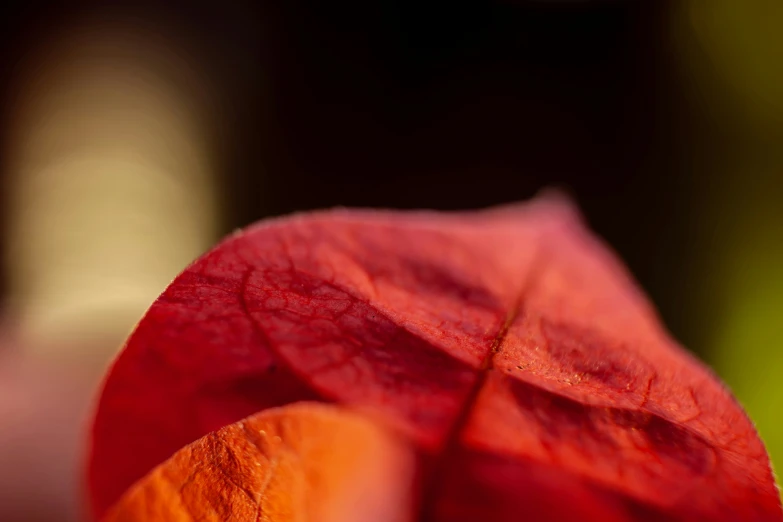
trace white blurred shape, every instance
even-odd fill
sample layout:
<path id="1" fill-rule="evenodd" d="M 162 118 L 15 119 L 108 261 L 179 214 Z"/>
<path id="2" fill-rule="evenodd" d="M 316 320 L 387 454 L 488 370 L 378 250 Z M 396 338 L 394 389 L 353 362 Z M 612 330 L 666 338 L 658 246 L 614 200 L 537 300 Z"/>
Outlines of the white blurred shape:
<path id="1" fill-rule="evenodd" d="M 168 282 L 215 239 L 218 214 L 210 124 L 211 104 L 207 79 L 198 74 L 197 57 L 187 56 L 178 44 L 135 22 L 93 20 L 63 33 L 30 57 L 17 80 L 13 122 L 6 148 L 9 201 L 4 205 L 10 229 L 7 265 L 10 272 L 10 310 L 18 322 L 21 345 L 45 354 L 70 357 L 62 350 L 98 350 L 94 357 L 105 361 Z M 104 338 L 109 346 L 94 342 Z"/>

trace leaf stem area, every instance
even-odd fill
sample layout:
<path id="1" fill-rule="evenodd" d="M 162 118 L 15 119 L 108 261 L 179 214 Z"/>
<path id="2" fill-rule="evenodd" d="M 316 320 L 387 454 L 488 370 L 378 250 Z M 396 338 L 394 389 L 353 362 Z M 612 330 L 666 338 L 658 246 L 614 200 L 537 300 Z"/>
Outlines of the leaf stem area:
<path id="1" fill-rule="evenodd" d="M 542 256 L 538 255 L 535 259 L 518 298 L 506 317 L 494 338 L 489 351 L 481 364 L 475 381 L 469 392 L 456 420 L 448 433 L 442 451 L 437 456 L 431 473 L 424 477 L 424 483 L 420 505 L 419 514 L 416 520 L 423 521 L 435 520 L 438 494 L 440 488 L 443 483 L 449 458 L 457 453 L 460 445 L 460 437 L 467 426 L 472 412 L 481 391 L 494 367 L 494 361 L 501 349 L 511 326 L 524 312 L 523 308 L 525 299 L 539 275 L 543 266 Z"/>

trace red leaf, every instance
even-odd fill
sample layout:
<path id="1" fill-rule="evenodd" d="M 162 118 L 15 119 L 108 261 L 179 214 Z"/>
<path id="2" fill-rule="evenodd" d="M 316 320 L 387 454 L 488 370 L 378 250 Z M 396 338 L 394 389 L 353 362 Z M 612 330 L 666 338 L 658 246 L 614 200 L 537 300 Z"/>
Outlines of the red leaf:
<path id="1" fill-rule="evenodd" d="M 179 449 L 210 432 L 264 409 L 303 400 L 320 400 L 367 413 L 405 437 L 417 456 L 422 490 L 420 520 L 457 521 L 565 520 L 626 521 L 638 520 L 781 521 L 783 517 L 767 454 L 748 417 L 716 378 L 668 337 L 650 306 L 618 261 L 585 229 L 568 203 L 546 196 L 526 205 L 469 213 L 334 211 L 308 214 L 262 223 L 227 239 L 181 274 L 147 312 L 108 376 L 95 420 L 89 476 L 94 513 L 101 515 L 132 484 Z"/>

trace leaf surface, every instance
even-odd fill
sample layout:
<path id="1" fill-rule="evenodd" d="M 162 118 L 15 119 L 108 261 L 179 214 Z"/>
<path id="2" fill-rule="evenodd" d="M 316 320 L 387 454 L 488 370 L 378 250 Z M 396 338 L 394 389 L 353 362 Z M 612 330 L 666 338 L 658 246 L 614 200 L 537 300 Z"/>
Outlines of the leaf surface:
<path id="1" fill-rule="evenodd" d="M 522 513 L 530 520 L 630 521 L 637 520 L 781 521 L 783 517 L 767 454 L 748 418 L 717 378 L 669 338 L 651 307 L 614 255 L 586 230 L 570 203 L 547 195 L 527 204 L 475 212 L 453 213 L 339 210 L 300 215 L 258 224 L 225 240 L 181 274 L 147 312 L 108 375 L 94 424 L 89 476 L 93 512 L 100 517 L 131 485 L 186 444 L 262 410 L 301 401 L 319 401 L 364 414 L 403 438 L 417 459 L 418 521 L 518 520 Z"/>
<path id="2" fill-rule="evenodd" d="M 218 522 L 233 521 L 316 522 L 409 522 L 412 510 L 410 484 L 413 479 L 413 458 L 408 449 L 375 423 L 339 408 L 318 404 L 301 403 L 264 411 L 207 435 L 179 451 L 129 490 L 104 518 L 108 522 L 140 522 L 154 520 Z"/>

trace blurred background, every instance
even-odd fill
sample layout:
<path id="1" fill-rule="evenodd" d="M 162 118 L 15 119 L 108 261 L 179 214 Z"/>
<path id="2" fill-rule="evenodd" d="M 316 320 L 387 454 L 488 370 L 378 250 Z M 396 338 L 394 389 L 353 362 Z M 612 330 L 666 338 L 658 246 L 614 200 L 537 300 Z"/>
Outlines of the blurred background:
<path id="1" fill-rule="evenodd" d="M 774 0 L 646 1 L 543 1 L 407 2 L 384 0 L 343 3 L 291 0 L 284 2 L 219 2 L 162 6 L 154 2 L 8 4 L 0 18 L 0 251 L 4 263 L 0 299 L 0 521 L 80 521 L 80 468 L 84 447 L 84 423 L 103 371 L 148 305 L 186 264 L 231 230 L 268 216 L 330 206 L 457 209 L 477 208 L 529 198 L 544 186 L 560 186 L 575 196 L 591 226 L 618 251 L 656 304 L 673 335 L 713 367 L 732 388 L 755 421 L 779 469 L 783 466 L 783 82 L 783 3 Z"/>

